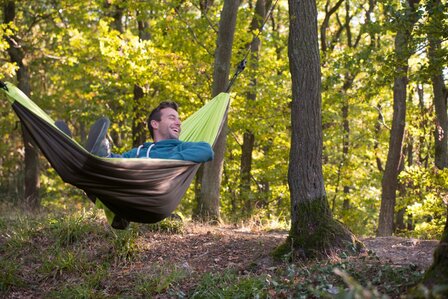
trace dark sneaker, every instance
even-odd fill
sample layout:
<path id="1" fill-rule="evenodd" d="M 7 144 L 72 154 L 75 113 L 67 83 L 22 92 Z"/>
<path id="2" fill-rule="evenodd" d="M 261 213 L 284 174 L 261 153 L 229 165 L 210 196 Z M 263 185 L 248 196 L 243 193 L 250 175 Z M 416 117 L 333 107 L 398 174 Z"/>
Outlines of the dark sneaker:
<path id="1" fill-rule="evenodd" d="M 94 155 L 102 157 L 106 157 L 110 155 L 110 144 L 107 138 L 107 131 L 110 124 L 110 120 L 106 117 L 102 117 L 98 119 L 90 129 L 88 136 L 87 142 L 85 147 L 88 151 Z"/>
<path id="2" fill-rule="evenodd" d="M 118 229 L 122 230 L 126 229 L 129 225 L 130 222 L 126 219 L 120 216 L 116 215 L 115 215 L 111 225 L 114 229 Z"/>

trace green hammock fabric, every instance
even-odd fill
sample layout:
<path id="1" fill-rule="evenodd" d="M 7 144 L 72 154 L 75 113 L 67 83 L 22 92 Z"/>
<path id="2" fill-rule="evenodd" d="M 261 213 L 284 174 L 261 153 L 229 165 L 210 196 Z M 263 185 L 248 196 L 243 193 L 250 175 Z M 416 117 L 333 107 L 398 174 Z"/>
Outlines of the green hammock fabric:
<path id="1" fill-rule="evenodd" d="M 8 90 L 4 90 L 14 110 L 37 144 L 46 158 L 64 181 L 77 187 L 99 199 L 101 203 L 96 200 L 98 205 L 103 205 L 112 212 L 134 222 L 155 223 L 169 216 L 177 206 L 188 188 L 200 164 L 194 162 L 164 159 L 120 158 L 103 158 L 92 155 L 73 139 L 57 128 L 51 118 L 22 92 L 11 83 L 5 83 Z M 184 141 L 203 141 L 214 144 L 226 117 L 230 100 L 229 94 L 221 93 L 188 118 L 183 121 L 180 139 Z"/>

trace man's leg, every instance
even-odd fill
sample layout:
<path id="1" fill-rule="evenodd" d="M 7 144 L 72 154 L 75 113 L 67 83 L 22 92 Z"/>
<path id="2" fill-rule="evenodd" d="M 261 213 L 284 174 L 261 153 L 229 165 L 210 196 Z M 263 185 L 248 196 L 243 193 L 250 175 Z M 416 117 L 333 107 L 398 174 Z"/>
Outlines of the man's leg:
<path id="1" fill-rule="evenodd" d="M 57 120 L 55 123 L 56 127 L 57 127 L 63 132 L 70 137 L 72 137 L 72 134 L 68 126 L 65 122 L 61 120 Z"/>
<path id="2" fill-rule="evenodd" d="M 110 120 L 106 117 L 102 117 L 98 119 L 90 129 L 88 136 L 87 142 L 85 147 L 88 151 L 94 155 L 102 157 L 108 157 L 110 154 L 110 144 L 107 138 L 107 132 L 110 125 Z"/>

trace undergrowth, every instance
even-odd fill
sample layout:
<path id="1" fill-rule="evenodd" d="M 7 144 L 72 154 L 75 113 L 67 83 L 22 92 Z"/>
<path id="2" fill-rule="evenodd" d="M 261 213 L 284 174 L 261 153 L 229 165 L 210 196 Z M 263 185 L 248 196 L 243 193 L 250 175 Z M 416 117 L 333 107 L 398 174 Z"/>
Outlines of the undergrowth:
<path id="1" fill-rule="evenodd" d="M 358 256 L 339 255 L 323 260 L 290 263 L 285 260 L 261 270 L 254 266 L 243 269 L 225 267 L 212 272 L 201 273 L 196 271 L 186 263 L 176 262 L 176 252 L 172 252 L 173 259 L 150 261 L 147 247 L 153 234 L 180 237 L 185 233 L 185 226 L 180 219 L 171 219 L 152 225 L 130 223 L 128 230 L 120 231 L 111 229 L 104 217 L 95 209 L 58 210 L 50 212 L 26 213 L 9 206 L 3 206 L 0 213 L 0 297 L 7 298 L 20 296 L 54 298 L 149 298 L 157 296 L 172 298 L 376 298 L 388 297 L 393 298 L 437 298 L 437 290 L 428 290 L 418 285 L 424 272 L 413 265 L 395 266 L 382 263 L 373 252 L 368 251 Z M 410 290 L 417 285 L 411 295 Z M 164 248 L 168 253 L 171 248 Z"/>

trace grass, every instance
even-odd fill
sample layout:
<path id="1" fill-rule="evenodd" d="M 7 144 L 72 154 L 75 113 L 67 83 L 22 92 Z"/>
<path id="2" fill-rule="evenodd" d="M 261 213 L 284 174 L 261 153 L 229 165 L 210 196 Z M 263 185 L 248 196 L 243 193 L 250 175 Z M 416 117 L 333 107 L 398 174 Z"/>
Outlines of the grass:
<path id="1" fill-rule="evenodd" d="M 151 247 L 152 236 L 161 235 L 166 239 L 172 238 L 184 240 L 185 224 L 173 218 L 154 225 L 131 224 L 129 230 L 117 231 L 110 228 L 103 217 L 94 209 L 77 208 L 29 213 L 23 212 L 11 206 L 0 206 L 0 223 L 0 297 L 25 296 L 49 298 L 148 298 L 160 296 L 166 298 L 364 298 L 381 298 L 386 295 L 392 298 L 404 297 L 422 278 L 423 272 L 412 265 L 396 266 L 381 263 L 374 253 L 368 252 L 359 256 L 337 256 L 322 260 L 291 263 L 284 261 L 265 269 L 257 267 L 255 261 L 244 269 L 220 267 L 213 271 L 201 272 L 189 266 L 188 260 L 176 260 L 176 253 L 159 243 Z M 420 286 L 416 288 L 416 298 L 438 298 L 434 290 L 426 290 Z M 158 252 L 167 252 L 168 259 L 153 259 L 151 250 Z M 216 239 L 209 238 L 210 243 Z"/>

